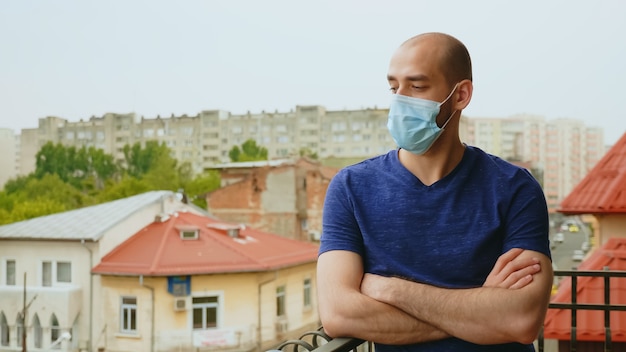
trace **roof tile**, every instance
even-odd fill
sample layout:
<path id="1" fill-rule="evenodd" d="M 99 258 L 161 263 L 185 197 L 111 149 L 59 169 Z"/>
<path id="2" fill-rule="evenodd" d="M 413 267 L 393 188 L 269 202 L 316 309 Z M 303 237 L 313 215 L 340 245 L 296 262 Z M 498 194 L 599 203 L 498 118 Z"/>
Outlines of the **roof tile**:
<path id="1" fill-rule="evenodd" d="M 251 272 L 272 270 L 314 261 L 317 259 L 318 246 L 311 243 L 298 241 L 263 232 L 241 225 L 230 224 L 211 217 L 184 212 L 180 212 L 163 222 L 155 222 L 142 229 L 102 258 L 101 262 L 91 271 L 94 273 L 116 275 L 135 275 L 158 276 L 203 274 L 233 272 Z M 194 227 L 199 228 L 198 239 L 182 239 L 178 229 Z M 238 229 L 240 234 L 236 237 L 229 236 L 229 230 Z"/>
<path id="2" fill-rule="evenodd" d="M 626 213 L 626 133 L 617 142 L 571 192 L 562 202 L 559 211 L 566 214 L 593 214 L 616 213 Z"/>
<path id="3" fill-rule="evenodd" d="M 578 270 L 602 270 L 606 267 L 610 270 L 626 270 L 626 238 L 610 238 L 603 247 L 596 250 L 584 262 L 579 265 Z M 578 310 L 576 315 L 577 327 L 577 340 L 584 341 L 605 341 L 604 311 Z M 549 309 L 544 323 L 544 337 L 548 339 L 569 340 L 571 329 L 571 310 L 559 309 Z M 598 277 L 579 277 L 577 284 L 577 303 L 604 304 L 604 278 Z M 611 340 L 619 342 L 626 342 L 626 312 L 612 311 L 610 316 Z M 610 304 L 626 304 L 626 278 L 610 278 Z M 550 301 L 554 303 L 571 303 L 571 277 L 561 280 L 558 291 Z"/>

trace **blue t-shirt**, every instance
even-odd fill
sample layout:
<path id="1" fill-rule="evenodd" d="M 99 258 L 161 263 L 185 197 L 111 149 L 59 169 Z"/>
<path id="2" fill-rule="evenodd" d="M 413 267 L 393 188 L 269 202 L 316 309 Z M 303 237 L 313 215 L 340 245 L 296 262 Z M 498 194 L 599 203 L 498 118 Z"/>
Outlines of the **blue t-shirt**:
<path id="1" fill-rule="evenodd" d="M 550 257 L 548 233 L 549 228 L 547 206 L 541 187 L 527 171 L 474 147 L 466 146 L 462 160 L 452 172 L 430 186 L 426 186 L 400 163 L 397 149 L 343 169 L 331 180 L 325 199 L 320 254 L 332 250 L 346 250 L 358 253 L 363 258 L 364 272 L 387 276 L 400 277 L 441 287 L 452 288 L 481 287 L 500 255 L 513 248 L 521 248 L 540 252 Z M 485 346 L 473 344 L 454 338 L 426 343 L 401 346 L 375 345 L 378 351 L 534 351 L 533 345 L 510 344 Z"/>

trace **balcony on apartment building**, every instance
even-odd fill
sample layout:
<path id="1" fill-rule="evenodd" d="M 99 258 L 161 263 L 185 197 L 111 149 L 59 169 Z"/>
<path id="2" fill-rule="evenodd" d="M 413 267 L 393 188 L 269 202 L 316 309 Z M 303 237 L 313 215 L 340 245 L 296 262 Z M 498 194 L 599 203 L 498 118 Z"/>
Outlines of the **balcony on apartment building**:
<path id="1" fill-rule="evenodd" d="M 592 352 L 615 352 L 626 351 L 626 270 L 608 270 L 588 270 L 554 271 L 555 278 L 562 278 L 559 290 L 550 302 L 545 324 L 535 342 L 536 352 L 562 352 L 569 351 Z M 372 342 L 349 338 L 330 339 L 320 327 L 319 330 L 306 332 L 297 339 L 288 340 L 278 345 L 274 351 L 343 352 L 353 351 L 368 352 L 375 350 Z"/>

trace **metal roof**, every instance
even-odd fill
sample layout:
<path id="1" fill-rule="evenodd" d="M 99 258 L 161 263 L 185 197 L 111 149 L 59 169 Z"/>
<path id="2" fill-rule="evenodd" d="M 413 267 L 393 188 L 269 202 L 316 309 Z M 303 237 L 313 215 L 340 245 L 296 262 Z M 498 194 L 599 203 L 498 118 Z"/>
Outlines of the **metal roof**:
<path id="1" fill-rule="evenodd" d="M 291 165 L 295 164 L 295 161 L 291 159 L 276 159 L 274 160 L 251 161 L 245 162 L 235 162 L 216 164 L 216 165 L 205 167 L 208 169 L 225 169 L 248 168 L 254 168 L 267 166 L 271 167 L 275 167 L 285 165 Z"/>
<path id="2" fill-rule="evenodd" d="M 622 214 L 626 213 L 626 133 L 618 141 L 603 157 L 594 167 L 561 203 L 560 209 L 557 211 L 567 214 L 604 214 L 615 213 Z"/>
<path id="3" fill-rule="evenodd" d="M 109 229 L 132 214 L 151 204 L 161 202 L 164 197 L 174 195 L 172 191 L 151 191 L 145 193 L 101 204 L 36 218 L 0 226 L 0 239 L 30 239 L 83 240 L 97 241 Z"/>

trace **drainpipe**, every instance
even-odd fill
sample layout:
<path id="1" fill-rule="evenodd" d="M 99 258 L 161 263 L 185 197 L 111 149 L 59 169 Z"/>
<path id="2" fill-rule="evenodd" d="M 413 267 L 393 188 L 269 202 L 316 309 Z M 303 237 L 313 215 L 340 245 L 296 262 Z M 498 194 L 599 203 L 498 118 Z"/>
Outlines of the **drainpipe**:
<path id="1" fill-rule="evenodd" d="M 154 346 L 155 348 L 155 300 L 154 287 L 149 286 L 144 284 L 143 275 L 139 275 L 139 282 L 141 286 L 146 288 L 150 290 L 151 292 L 151 346 L 150 351 L 153 352 L 155 351 Z"/>
<path id="2" fill-rule="evenodd" d="M 258 287 L 258 313 L 257 336 L 257 341 L 258 351 L 261 351 L 262 343 L 262 322 L 261 315 L 262 317 L 261 306 L 262 308 L 261 299 L 261 294 L 262 288 L 263 286 L 276 280 L 277 276 L 277 271 L 274 272 L 274 276 L 273 278 L 266 281 L 260 283 Z"/>
<path id="3" fill-rule="evenodd" d="M 89 251 L 89 270 L 90 278 L 89 283 L 90 287 L 89 308 L 89 334 L 88 351 L 91 352 L 93 351 L 93 297 L 94 293 L 93 284 L 93 275 L 91 271 L 93 264 L 93 251 L 86 245 L 84 237 L 81 241 L 81 245 Z"/>

